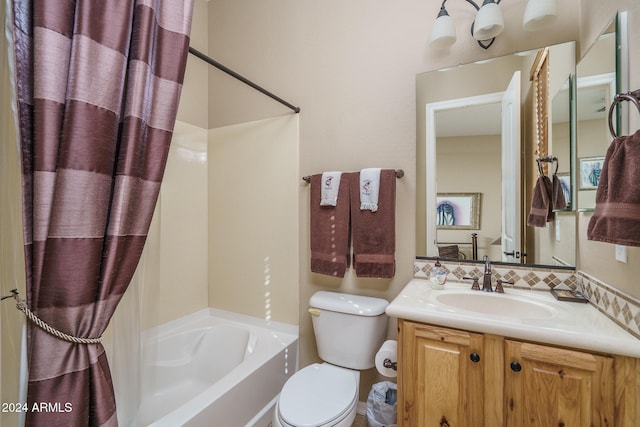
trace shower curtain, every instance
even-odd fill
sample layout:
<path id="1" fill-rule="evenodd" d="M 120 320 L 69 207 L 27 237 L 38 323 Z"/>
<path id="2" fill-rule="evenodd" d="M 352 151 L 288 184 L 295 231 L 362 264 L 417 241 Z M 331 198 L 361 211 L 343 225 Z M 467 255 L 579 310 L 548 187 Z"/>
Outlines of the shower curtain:
<path id="1" fill-rule="evenodd" d="M 127 1 L 105 0 L 64 0 L 26 1 L 12 0 L 15 72 L 23 175 L 23 211 L 28 308 L 54 329 L 81 339 L 100 338 L 128 286 L 142 252 L 163 175 L 183 81 L 194 0 L 145 0 Z M 103 346 L 99 343 L 75 343 L 62 339 L 29 322 L 28 341 L 28 361 L 29 373 L 26 425 L 117 426 L 115 402 L 110 372 Z"/>

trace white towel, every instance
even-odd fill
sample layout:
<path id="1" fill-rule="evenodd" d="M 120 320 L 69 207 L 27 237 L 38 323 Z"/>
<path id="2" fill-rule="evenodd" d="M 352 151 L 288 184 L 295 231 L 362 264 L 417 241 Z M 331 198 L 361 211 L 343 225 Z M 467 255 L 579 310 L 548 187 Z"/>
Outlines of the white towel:
<path id="1" fill-rule="evenodd" d="M 336 206 L 337 204 L 338 195 L 340 184 L 341 176 L 342 172 L 336 171 L 330 172 L 323 172 L 321 179 L 321 195 L 320 206 Z"/>
<path id="2" fill-rule="evenodd" d="M 378 208 L 378 201 L 380 182 L 380 174 L 381 168 L 368 168 L 360 170 L 360 210 L 369 210 L 373 212 L 376 212 Z"/>

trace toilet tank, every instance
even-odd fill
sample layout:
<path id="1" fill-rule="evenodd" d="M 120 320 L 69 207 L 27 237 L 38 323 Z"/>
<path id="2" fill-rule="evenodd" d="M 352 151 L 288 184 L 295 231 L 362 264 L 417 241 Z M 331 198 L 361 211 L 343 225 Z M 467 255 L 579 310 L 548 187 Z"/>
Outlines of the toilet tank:
<path id="1" fill-rule="evenodd" d="M 386 334 L 387 318 L 385 310 L 388 303 L 385 299 L 324 291 L 318 291 L 310 299 L 310 309 L 319 357 L 329 363 L 347 368 L 360 370 L 373 368 L 375 355 L 385 339 Z"/>

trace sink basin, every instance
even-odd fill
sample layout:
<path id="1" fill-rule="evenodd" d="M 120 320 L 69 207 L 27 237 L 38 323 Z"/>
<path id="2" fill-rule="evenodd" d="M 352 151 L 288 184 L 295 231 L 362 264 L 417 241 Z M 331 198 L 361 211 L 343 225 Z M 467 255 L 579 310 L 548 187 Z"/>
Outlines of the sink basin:
<path id="1" fill-rule="evenodd" d="M 438 302 L 454 309 L 459 309 L 487 315 L 507 317 L 526 318 L 548 318 L 553 316 L 554 312 L 552 309 L 538 302 L 533 301 L 517 296 L 513 296 L 506 294 L 498 294 L 477 291 L 472 292 L 451 292 L 439 294 L 435 298 Z"/>
<path id="2" fill-rule="evenodd" d="M 640 359 L 640 348 L 638 338 L 623 329 L 592 305 L 558 301 L 549 291 L 508 287 L 503 294 L 471 290 L 468 282 L 448 280 L 444 289 L 433 289 L 428 279 L 413 278 L 389 304 L 385 311 L 387 315 L 399 319 L 460 330 L 489 334 L 527 341 L 570 347 L 609 354 L 617 354 Z"/>

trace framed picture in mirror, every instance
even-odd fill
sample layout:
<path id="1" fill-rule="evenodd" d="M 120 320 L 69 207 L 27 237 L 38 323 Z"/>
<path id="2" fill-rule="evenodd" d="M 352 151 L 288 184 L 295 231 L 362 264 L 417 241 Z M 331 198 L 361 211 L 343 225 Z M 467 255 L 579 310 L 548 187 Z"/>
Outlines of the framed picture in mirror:
<path id="1" fill-rule="evenodd" d="M 436 199 L 436 208 L 437 212 L 436 216 L 437 226 L 438 229 L 480 229 L 480 213 L 481 193 L 438 193 Z"/>
<path id="2" fill-rule="evenodd" d="M 595 190 L 598 185 L 605 157 L 603 156 L 599 156 L 595 157 L 585 157 L 579 159 L 579 190 Z"/>

